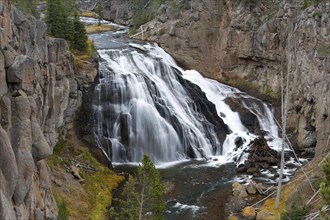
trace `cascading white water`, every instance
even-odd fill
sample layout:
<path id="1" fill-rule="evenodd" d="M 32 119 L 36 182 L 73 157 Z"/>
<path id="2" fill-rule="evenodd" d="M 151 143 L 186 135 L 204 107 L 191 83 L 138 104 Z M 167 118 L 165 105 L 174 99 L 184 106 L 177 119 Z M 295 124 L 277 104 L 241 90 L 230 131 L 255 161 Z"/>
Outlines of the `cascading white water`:
<path id="1" fill-rule="evenodd" d="M 99 145 L 113 162 L 139 162 L 144 154 L 148 154 L 156 164 L 177 161 L 189 158 L 209 158 L 222 155 L 225 160 L 229 161 L 234 159 L 242 161 L 245 156 L 244 150 L 253 138 L 257 135 L 252 133 L 243 124 L 238 113 L 231 110 L 230 106 L 224 100 L 229 97 L 241 100 L 243 108 L 247 109 L 257 117 L 261 130 L 266 132 L 270 145 L 276 147 L 278 138 L 277 133 L 277 127 L 272 118 L 270 108 L 258 100 L 240 92 L 236 89 L 205 78 L 195 71 L 185 71 L 178 67 L 173 58 L 156 45 L 144 44 L 130 44 L 132 45 L 117 49 L 102 49 L 98 51 L 102 60 L 99 68 L 100 72 L 99 81 L 95 88 L 94 113 L 96 122 L 95 135 Z M 239 147 L 236 143 L 238 137 L 244 143 Z M 245 101 L 254 99 L 254 102 Z"/>

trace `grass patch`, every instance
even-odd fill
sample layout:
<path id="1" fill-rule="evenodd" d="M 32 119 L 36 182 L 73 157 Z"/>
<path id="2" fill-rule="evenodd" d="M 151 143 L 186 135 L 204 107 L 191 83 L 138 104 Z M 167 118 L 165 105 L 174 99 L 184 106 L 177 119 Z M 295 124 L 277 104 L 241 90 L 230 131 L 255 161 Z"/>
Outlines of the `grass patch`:
<path id="1" fill-rule="evenodd" d="M 86 26 L 86 30 L 87 34 L 98 33 L 102 32 L 111 31 L 115 30 L 115 28 L 111 26 L 107 25 L 99 25 L 95 24 L 97 25 L 90 25 Z"/>
<path id="2" fill-rule="evenodd" d="M 107 207 L 111 205 L 112 201 L 112 190 L 117 187 L 124 177 L 116 175 L 113 171 L 99 163 L 91 154 L 87 148 L 78 147 L 65 141 L 61 141 L 55 146 L 54 154 L 46 160 L 51 168 L 53 173 L 56 173 L 56 179 L 59 179 L 63 184 L 60 186 L 53 184 L 52 189 L 55 198 L 59 208 L 59 214 L 63 215 L 64 219 L 99 219 L 97 220 L 107 219 Z M 82 182 L 74 178 L 69 172 L 70 166 L 80 164 L 80 174 L 84 181 Z"/>
<path id="3" fill-rule="evenodd" d="M 263 90 L 263 92 L 264 94 L 269 96 L 274 99 L 279 99 L 281 97 L 281 93 L 279 92 L 275 92 L 270 88 L 272 87 L 266 86 L 265 86 Z"/>
<path id="4" fill-rule="evenodd" d="M 231 86 L 244 90 L 252 90 L 259 91 L 260 87 L 259 85 L 255 83 L 249 82 L 247 80 L 236 78 L 225 78 L 223 82 Z"/>
<path id="5" fill-rule="evenodd" d="M 319 3 L 323 1 L 326 1 L 324 0 L 304 0 L 302 7 L 304 9 L 305 9 L 311 6 Z"/>
<path id="6" fill-rule="evenodd" d="M 87 42 L 87 46 L 86 51 L 83 52 L 75 50 L 74 49 L 73 54 L 75 65 L 79 68 L 83 68 L 84 64 L 83 66 L 84 61 L 92 60 L 96 53 L 96 49 L 94 44 L 92 40 L 88 40 Z"/>
<path id="7" fill-rule="evenodd" d="M 84 11 L 86 12 L 82 12 L 80 15 L 80 16 L 87 17 L 96 18 L 97 17 L 95 13 L 90 11 Z"/>
<path id="8" fill-rule="evenodd" d="M 281 219 L 281 217 L 286 211 L 286 205 L 290 195 L 291 195 L 291 193 L 295 187 L 294 183 L 289 185 L 286 185 L 286 186 L 282 188 L 281 197 L 280 201 L 279 206 L 276 210 L 275 205 L 275 198 L 270 198 L 266 200 L 260 210 L 264 210 L 268 212 L 272 213 L 275 219 Z"/>

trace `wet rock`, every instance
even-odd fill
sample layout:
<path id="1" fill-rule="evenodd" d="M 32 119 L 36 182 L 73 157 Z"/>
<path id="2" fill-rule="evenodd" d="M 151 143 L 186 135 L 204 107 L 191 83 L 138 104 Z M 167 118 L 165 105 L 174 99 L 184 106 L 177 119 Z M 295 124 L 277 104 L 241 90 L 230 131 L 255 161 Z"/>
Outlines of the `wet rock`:
<path id="1" fill-rule="evenodd" d="M 245 173 L 247 171 L 247 167 L 244 165 L 242 164 L 241 163 L 237 169 L 237 172 L 240 173 Z"/>
<path id="2" fill-rule="evenodd" d="M 256 216 L 256 210 L 252 207 L 250 206 L 245 207 L 242 211 L 242 213 L 241 213 L 244 218 L 249 219 L 254 219 Z"/>
<path id="3" fill-rule="evenodd" d="M 232 111 L 234 111 L 238 113 L 241 121 L 244 126 L 252 133 L 256 134 L 259 133 L 259 126 L 260 128 L 259 122 L 257 117 L 245 107 L 244 106 L 241 100 L 242 99 L 232 98 L 229 97 L 225 99 L 225 103 L 229 105 Z M 258 104 L 262 104 L 261 102 Z"/>
<path id="4" fill-rule="evenodd" d="M 234 141 L 236 147 L 238 148 L 242 146 L 244 144 L 245 140 L 241 137 L 236 137 Z"/>

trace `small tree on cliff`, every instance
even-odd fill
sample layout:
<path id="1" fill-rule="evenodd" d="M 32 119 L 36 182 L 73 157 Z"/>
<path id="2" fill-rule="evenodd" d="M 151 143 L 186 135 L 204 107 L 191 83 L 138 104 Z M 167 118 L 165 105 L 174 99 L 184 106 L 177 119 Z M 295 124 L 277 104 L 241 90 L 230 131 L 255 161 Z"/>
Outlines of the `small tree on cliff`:
<path id="1" fill-rule="evenodd" d="M 163 220 L 164 218 L 165 204 L 163 200 L 164 198 L 164 187 L 161 181 L 159 171 L 155 167 L 153 163 L 149 157 L 145 155 L 142 161 L 142 166 L 138 167 L 137 178 L 130 176 L 125 186 L 123 193 L 126 199 L 119 201 L 120 205 L 120 210 L 117 214 L 112 210 L 111 214 L 113 219 L 117 219 L 119 220 L 123 219 L 134 220 L 148 219 L 157 220 Z"/>

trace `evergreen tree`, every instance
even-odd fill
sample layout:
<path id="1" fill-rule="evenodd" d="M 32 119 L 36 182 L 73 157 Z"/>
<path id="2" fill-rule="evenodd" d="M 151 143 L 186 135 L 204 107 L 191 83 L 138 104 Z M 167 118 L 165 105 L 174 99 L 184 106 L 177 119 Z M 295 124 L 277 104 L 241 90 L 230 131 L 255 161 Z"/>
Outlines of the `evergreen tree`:
<path id="1" fill-rule="evenodd" d="M 155 167 L 153 163 L 148 156 L 145 155 L 142 161 L 142 166 L 138 167 L 137 178 L 130 176 L 125 186 L 123 193 L 126 199 L 124 200 L 120 200 L 120 211 L 117 213 L 111 212 L 112 219 L 121 220 L 121 219 L 136 220 L 148 219 L 155 220 L 163 220 L 164 218 L 165 204 L 163 200 L 165 194 L 163 185 L 161 182 L 159 171 Z"/>
<path id="2" fill-rule="evenodd" d="M 48 31 L 52 36 L 62 38 L 69 40 L 71 38 L 69 37 L 67 32 L 69 28 L 68 15 L 64 7 L 64 3 L 63 0 L 47 0 L 46 22 L 48 26 Z"/>
<path id="3" fill-rule="evenodd" d="M 104 11 L 103 1 L 101 1 L 103 0 L 99 1 L 96 8 L 96 12 L 98 19 L 99 23 L 98 21 L 98 25 L 101 25 L 101 21 L 104 19 L 104 15 L 103 11 Z"/>
<path id="4" fill-rule="evenodd" d="M 138 182 L 141 189 L 140 196 L 140 206 L 139 213 L 140 219 L 145 219 L 143 218 L 158 220 L 164 219 L 164 215 L 165 205 L 163 200 L 164 194 L 164 187 L 161 181 L 159 171 L 155 167 L 153 163 L 150 158 L 145 154 L 142 162 L 142 166 L 138 168 Z M 153 213 L 149 216 L 146 216 L 145 217 L 146 213 Z"/>
<path id="5" fill-rule="evenodd" d="M 37 10 L 37 0 L 17 0 L 13 1 L 13 3 L 18 9 L 24 13 L 29 15 L 33 15 L 34 17 L 39 18 L 39 14 Z"/>
<path id="6" fill-rule="evenodd" d="M 46 22 L 48 26 L 48 33 L 53 36 L 66 39 L 70 43 L 70 47 L 77 50 L 81 51 L 85 51 L 87 47 L 87 39 L 88 39 L 85 28 L 81 21 L 79 20 L 79 16 L 76 9 L 74 0 L 47 0 Z"/>
<path id="7" fill-rule="evenodd" d="M 74 16 L 73 22 L 74 30 L 73 39 L 73 43 L 72 47 L 77 50 L 82 51 L 86 51 L 87 47 L 87 41 L 88 39 L 85 27 L 83 23 L 79 20 L 79 16 L 77 12 L 76 12 Z"/>
<path id="8" fill-rule="evenodd" d="M 139 194 L 136 190 L 137 181 L 135 177 L 129 175 L 128 181 L 126 183 L 124 187 L 123 193 L 122 193 L 125 198 L 125 199 L 120 201 L 120 212 L 114 212 L 114 210 L 111 210 L 112 219 L 119 220 L 125 219 L 126 220 L 135 220 L 139 218 L 139 208 L 138 210 L 139 204 Z"/>

